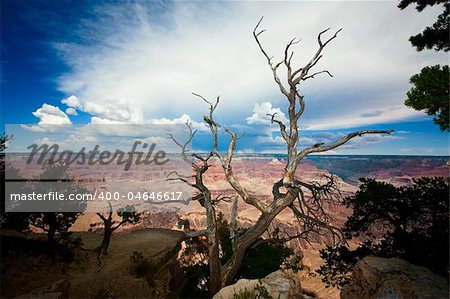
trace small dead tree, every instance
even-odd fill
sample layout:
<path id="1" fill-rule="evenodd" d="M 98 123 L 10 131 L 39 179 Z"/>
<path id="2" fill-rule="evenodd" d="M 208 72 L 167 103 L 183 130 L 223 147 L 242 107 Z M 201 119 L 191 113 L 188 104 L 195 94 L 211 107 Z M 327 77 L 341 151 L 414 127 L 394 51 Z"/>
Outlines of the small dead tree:
<path id="1" fill-rule="evenodd" d="M 191 143 L 195 133 L 188 123 L 189 139 L 184 143 L 177 141 L 173 136 L 168 135 L 180 148 L 183 159 L 193 167 L 194 175 L 190 178 L 179 176 L 174 178 L 182 181 L 194 187 L 197 191 L 191 200 L 197 200 L 205 208 L 207 221 L 207 229 L 200 231 L 191 231 L 186 233 L 186 237 L 206 236 L 208 249 L 208 262 L 210 275 L 209 290 L 212 295 L 216 293 L 223 287 L 232 283 L 243 261 L 246 251 L 257 242 L 268 229 L 270 224 L 279 213 L 286 209 L 291 209 L 299 224 L 299 235 L 285 237 L 286 242 L 295 238 L 302 238 L 307 240 L 310 233 L 322 234 L 326 232 L 331 235 L 336 242 L 342 240 L 342 232 L 332 225 L 332 220 L 324 209 L 323 204 L 337 189 L 335 178 L 331 175 L 325 184 L 302 181 L 300 175 L 296 173 L 299 162 L 309 154 L 329 151 L 344 144 L 353 138 L 367 134 L 390 134 L 393 130 L 365 130 L 352 133 L 345 136 L 331 144 L 317 144 L 298 150 L 299 130 L 298 123 L 305 109 L 305 99 L 298 89 L 301 83 L 320 74 L 327 74 L 332 77 L 329 70 L 311 71 L 322 57 L 322 52 L 329 43 L 336 38 L 341 29 L 325 41 L 321 38 L 330 28 L 318 33 L 318 48 L 311 60 L 301 68 L 294 68 L 291 63 L 294 52 L 290 49 L 299 42 L 294 38 L 285 47 L 283 58 L 280 62 L 275 63 L 262 46 L 259 38 L 265 30 L 258 30 L 263 19 L 261 18 L 253 31 L 254 38 L 259 48 L 266 59 L 278 88 L 289 103 L 288 114 L 289 123 L 285 124 L 274 115 L 270 115 L 271 122 L 278 125 L 281 134 L 287 146 L 287 160 L 283 175 L 273 186 L 272 190 L 273 200 L 269 203 L 258 200 L 252 191 L 244 187 L 237 179 L 233 171 L 232 162 L 236 143 L 240 137 L 232 130 L 215 121 L 214 113 L 219 103 L 219 97 L 213 102 L 198 94 L 193 94 L 209 105 L 209 115 L 204 116 L 204 120 L 209 127 L 212 135 L 212 149 L 207 155 L 191 154 L 186 147 Z M 233 254 L 224 264 L 220 260 L 220 248 L 217 231 L 216 205 L 222 198 L 213 198 L 211 192 L 204 183 L 203 178 L 210 165 L 210 161 L 213 157 L 217 158 L 223 169 L 226 179 L 238 196 L 232 206 L 231 233 Z M 237 216 L 237 201 L 238 197 L 246 203 L 258 209 L 260 213 L 258 220 L 247 230 L 239 234 L 234 228 Z M 231 137 L 226 153 L 221 153 L 218 149 L 218 131 L 223 131 Z M 278 70 L 282 65 L 286 71 L 287 82 L 283 83 L 278 74 Z M 305 196 L 306 192 L 312 195 Z"/>
<path id="2" fill-rule="evenodd" d="M 112 217 L 113 213 L 113 209 L 111 204 L 108 200 L 109 208 L 108 217 L 103 216 L 101 213 L 95 213 L 100 217 L 104 224 L 104 228 L 103 237 L 101 244 L 94 250 L 98 252 L 98 259 L 100 264 L 103 255 L 107 255 L 108 250 L 112 234 L 118 228 L 127 223 L 134 224 L 139 222 L 141 214 L 136 212 L 134 206 L 127 205 L 125 208 L 121 208 L 117 210 L 117 215 L 123 219 L 120 222 L 114 225 L 114 222 Z"/>

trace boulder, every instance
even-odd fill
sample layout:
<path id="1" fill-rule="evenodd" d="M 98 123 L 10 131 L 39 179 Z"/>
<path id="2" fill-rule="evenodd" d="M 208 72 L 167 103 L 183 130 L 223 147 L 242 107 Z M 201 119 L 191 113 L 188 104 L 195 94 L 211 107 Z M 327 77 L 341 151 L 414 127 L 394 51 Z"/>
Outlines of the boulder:
<path id="1" fill-rule="evenodd" d="M 364 258 L 356 264 L 352 277 L 351 283 L 343 287 L 340 295 L 342 299 L 401 299 L 424 298 L 449 298 L 448 285 L 447 281 L 424 267 L 411 264 L 403 260 L 396 258 L 381 258 L 370 256 Z"/>
<path id="2" fill-rule="evenodd" d="M 240 279 L 235 284 L 222 288 L 212 299 L 232 299 L 235 294 L 241 294 L 244 292 L 250 292 L 254 291 L 258 294 L 257 287 L 264 287 L 273 298 L 286 299 L 303 299 L 302 291 L 298 275 L 291 270 L 282 271 L 280 270 L 267 275 L 264 279 Z"/>

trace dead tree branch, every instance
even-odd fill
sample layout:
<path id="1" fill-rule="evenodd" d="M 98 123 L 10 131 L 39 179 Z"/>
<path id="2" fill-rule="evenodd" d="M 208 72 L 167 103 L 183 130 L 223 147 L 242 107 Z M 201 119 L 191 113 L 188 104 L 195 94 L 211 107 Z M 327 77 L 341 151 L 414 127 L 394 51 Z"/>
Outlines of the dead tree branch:
<path id="1" fill-rule="evenodd" d="M 267 205 L 262 202 L 258 200 L 244 187 L 240 184 L 233 173 L 232 162 L 234 151 L 238 138 L 237 134 L 233 131 L 218 123 L 214 121 L 213 116 L 214 111 L 217 106 L 218 101 L 218 97 L 215 106 L 209 101 L 202 96 L 194 93 L 195 96 L 199 97 L 203 100 L 210 105 L 210 112 L 209 117 L 204 115 L 204 120 L 208 125 L 212 134 L 213 138 L 213 146 L 212 151 L 219 160 L 225 173 L 226 178 L 231 187 L 234 189 L 245 202 L 252 205 L 262 212 L 264 212 L 267 207 Z M 226 133 L 232 137 L 229 143 L 227 152 L 225 158 L 218 150 L 218 129 L 222 130 Z"/>
<path id="2" fill-rule="evenodd" d="M 238 210 L 238 198 L 236 195 L 233 200 L 232 208 L 231 211 L 230 230 L 230 238 L 232 241 L 233 243 L 233 239 L 235 238 L 235 233 L 237 229 L 237 220 L 238 214 L 237 216 Z"/>
<path id="3" fill-rule="evenodd" d="M 306 156 L 312 153 L 325 152 L 336 148 L 344 144 L 353 138 L 368 134 L 386 134 L 390 135 L 393 131 L 394 130 L 365 130 L 361 131 L 355 132 L 349 134 L 337 141 L 329 145 L 320 145 L 318 146 L 314 145 L 304 149 L 298 154 L 297 158 L 298 162 Z"/>
<path id="4" fill-rule="evenodd" d="M 286 142 L 289 142 L 289 137 L 286 131 L 286 127 L 284 123 L 283 125 L 283 122 L 279 120 L 276 120 L 275 117 L 277 113 L 272 113 L 274 114 L 266 114 L 267 116 L 271 116 L 271 123 L 277 123 L 279 125 L 281 134 L 283 138 Z"/>

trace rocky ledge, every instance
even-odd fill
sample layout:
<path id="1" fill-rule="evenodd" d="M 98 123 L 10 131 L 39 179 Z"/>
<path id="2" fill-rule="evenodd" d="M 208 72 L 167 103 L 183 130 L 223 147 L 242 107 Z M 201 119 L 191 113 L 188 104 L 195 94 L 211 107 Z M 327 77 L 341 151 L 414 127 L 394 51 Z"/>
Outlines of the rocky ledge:
<path id="1" fill-rule="evenodd" d="M 212 299 L 230 299 L 238 297 L 241 298 L 245 294 L 249 296 L 255 296 L 255 298 L 263 298 L 261 292 L 267 291 L 267 294 L 274 298 L 285 299 L 303 299 L 308 297 L 303 296 L 303 291 L 302 291 L 299 278 L 297 274 L 290 270 L 284 271 L 279 270 L 268 275 L 262 279 L 240 279 L 234 284 L 221 289 Z"/>
<path id="2" fill-rule="evenodd" d="M 352 275 L 352 282 L 341 290 L 341 299 L 391 299 L 434 298 L 438 299 L 445 298 L 449 298 L 448 285 L 447 281 L 443 278 L 433 273 L 425 267 L 417 266 L 397 258 L 380 258 L 371 256 L 365 258 L 358 262 Z"/>

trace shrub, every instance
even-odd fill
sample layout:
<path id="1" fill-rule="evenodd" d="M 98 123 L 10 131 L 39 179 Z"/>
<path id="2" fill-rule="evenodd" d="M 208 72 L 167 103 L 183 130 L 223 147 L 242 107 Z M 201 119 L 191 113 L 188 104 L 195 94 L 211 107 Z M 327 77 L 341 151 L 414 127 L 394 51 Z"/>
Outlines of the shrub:
<path id="1" fill-rule="evenodd" d="M 353 209 L 353 214 L 349 217 L 344 226 L 344 231 L 347 238 L 361 238 L 365 240 L 357 249 L 352 251 L 344 246 L 336 248 L 328 247 L 320 251 L 325 263 L 317 272 L 323 276 L 323 281 L 330 285 L 341 286 L 348 283 L 349 274 L 356 262 L 363 257 L 369 255 L 375 255 L 381 257 L 398 257 L 415 264 L 427 267 L 436 273 L 448 277 L 449 263 L 449 184 L 448 180 L 440 177 L 431 178 L 426 177 L 414 180 L 412 185 L 398 187 L 382 182 L 378 182 L 373 179 L 359 179 L 362 183 L 356 194 L 345 199 L 344 203 Z"/>
<path id="2" fill-rule="evenodd" d="M 147 274 L 151 272 L 152 268 L 152 263 L 147 259 L 143 256 L 142 252 L 134 251 L 133 250 L 133 254 L 129 257 L 132 262 L 131 270 L 130 273 L 134 276 L 139 277 L 143 277 L 147 276 Z"/>

